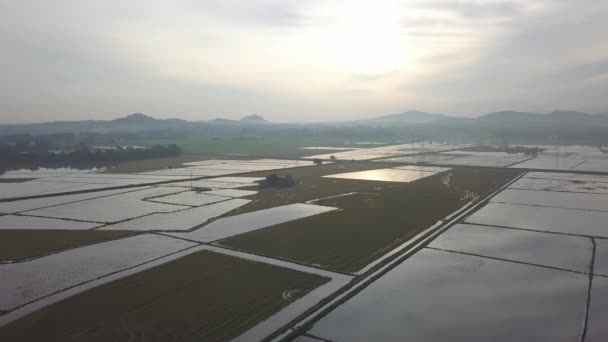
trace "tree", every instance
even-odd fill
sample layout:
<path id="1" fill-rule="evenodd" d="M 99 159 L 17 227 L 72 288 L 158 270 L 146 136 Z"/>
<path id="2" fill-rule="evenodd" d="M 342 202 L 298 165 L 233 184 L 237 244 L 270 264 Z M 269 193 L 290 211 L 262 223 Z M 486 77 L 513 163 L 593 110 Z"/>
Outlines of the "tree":
<path id="1" fill-rule="evenodd" d="M 330 160 L 334 161 L 335 159 L 336 161 L 337 157 L 333 155 L 331 157 L 330 155 Z"/>
<path id="2" fill-rule="evenodd" d="M 269 174 L 271 175 L 267 175 L 265 181 L 264 181 L 259 184 L 263 187 L 288 187 L 296 185 L 298 182 L 290 175 L 280 176 L 276 174 Z"/>
<path id="3" fill-rule="evenodd" d="M 49 151 L 52 147 L 52 141 L 50 138 L 43 136 L 38 136 L 34 138 L 33 150 L 37 152 L 45 152 Z"/>
<path id="4" fill-rule="evenodd" d="M 174 144 L 171 144 L 167 146 L 167 148 L 170 153 L 170 155 L 176 156 L 182 154 L 183 152 L 183 151 L 178 145 Z"/>
<path id="5" fill-rule="evenodd" d="M 279 177 L 277 174 L 271 174 L 267 176 L 266 177 L 266 182 L 269 182 L 267 183 L 272 184 L 278 182 L 280 178 Z"/>

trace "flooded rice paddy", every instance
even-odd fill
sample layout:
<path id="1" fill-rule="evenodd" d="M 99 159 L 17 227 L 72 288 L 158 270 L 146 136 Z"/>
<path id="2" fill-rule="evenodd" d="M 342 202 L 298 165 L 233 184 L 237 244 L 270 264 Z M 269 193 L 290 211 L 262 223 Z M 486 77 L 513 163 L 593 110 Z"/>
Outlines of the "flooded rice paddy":
<path id="1" fill-rule="evenodd" d="M 420 155 L 413 155 L 407 156 L 395 157 L 384 159 L 378 160 L 384 162 L 408 163 L 430 163 L 438 161 L 443 160 L 451 159 L 456 157 L 460 157 L 459 155 L 437 154 L 424 154 Z"/>
<path id="2" fill-rule="evenodd" d="M 0 178 L 38 178 L 55 177 L 63 175 L 75 174 L 96 173 L 106 170 L 102 168 L 89 168 L 85 169 L 65 168 L 48 168 L 40 167 L 35 169 L 20 169 L 7 171 L 1 174 L 0 173 Z"/>
<path id="3" fill-rule="evenodd" d="M 0 213 L 16 213 L 41 208 L 85 200 L 118 194 L 138 190 L 136 189 L 119 189 L 117 190 L 110 190 L 90 192 L 78 194 L 47 197 L 31 199 L 8 201 L 6 202 L 0 202 Z"/>
<path id="4" fill-rule="evenodd" d="M 179 193 L 159 196 L 153 198 L 147 199 L 147 201 L 160 203 L 167 204 L 171 204 L 195 207 L 200 206 L 206 205 L 223 201 L 229 199 L 225 196 L 220 196 L 197 192 L 195 191 L 185 191 Z"/>
<path id="5" fill-rule="evenodd" d="M 493 167 L 506 167 L 531 158 L 521 154 L 511 155 L 505 154 L 496 156 L 494 155 L 478 154 L 468 155 L 460 157 L 436 161 L 434 164 L 461 166 L 470 166 Z"/>
<path id="6" fill-rule="evenodd" d="M 143 199 L 179 192 L 179 189 L 167 187 L 168 188 L 153 188 L 104 197 L 39 209 L 24 212 L 25 215 L 34 216 L 79 220 L 91 222 L 105 223 L 109 223 L 121 221 L 158 212 L 168 212 L 177 211 L 188 207 L 184 206 L 151 202 Z"/>
<path id="7" fill-rule="evenodd" d="M 114 230 L 145 231 L 151 230 L 158 231 L 183 231 L 192 229 L 201 225 L 212 219 L 225 214 L 250 202 L 249 200 L 243 199 L 232 199 L 226 198 L 224 201 L 195 208 L 190 208 L 174 212 L 164 213 L 155 213 L 145 216 L 105 226 L 99 229 L 104 230 Z"/>
<path id="8" fill-rule="evenodd" d="M 73 340 L 75 336 L 88 341 L 125 341 L 138 335 L 153 341 L 168 339 L 178 341 L 229 341 L 243 333 L 252 336 L 267 336 L 268 330 L 254 330 L 258 323 L 265 324 L 264 319 L 303 300 L 317 288 L 331 280 L 326 277 L 204 250 L 199 251 L 114 281 L 105 283 L 44 308 L 0 329 L 0 341 L 38 341 L 42 340 L 59 341 Z M 297 300 L 292 302 L 281 297 L 282 292 L 296 288 L 300 289 Z M 273 332 L 279 327 L 269 325 Z M 247 341 L 260 340 L 256 338 Z"/>
<path id="9" fill-rule="evenodd" d="M 10 229 L 13 230 L 45 230 L 43 229 L 52 230 L 86 230 L 101 226 L 99 223 L 84 222 L 49 218 L 39 217 L 9 215 L 0 216 L 0 230 Z"/>
<path id="10" fill-rule="evenodd" d="M 519 262 L 558 268 L 579 272 L 589 272 L 589 261 L 591 260 L 593 247 L 591 241 L 587 238 L 509 229 L 496 227 L 461 224 L 457 224 L 449 229 L 428 245 L 429 247 L 500 259 L 506 259 Z"/>
<path id="11" fill-rule="evenodd" d="M 417 253 L 323 318 L 310 329 L 309 333 L 325 340 L 338 341 L 497 341 L 577 341 L 581 333 L 581 323 L 584 319 L 588 276 L 581 274 L 443 251 L 426 249 Z"/>
<path id="12" fill-rule="evenodd" d="M 334 153 L 329 153 L 304 157 L 310 159 L 318 158 L 321 159 L 332 159 L 332 156 L 338 160 L 366 160 L 388 158 L 405 155 L 412 155 L 431 152 L 448 151 L 454 150 L 465 147 L 470 145 L 457 145 L 442 143 L 407 143 L 405 144 L 393 145 L 349 151 Z"/>
<path id="13" fill-rule="evenodd" d="M 8 199 L 29 196 L 43 195 L 64 192 L 88 190 L 101 188 L 100 186 L 95 184 L 70 183 L 54 182 L 45 182 L 37 180 L 20 183 L 0 183 L 0 199 Z"/>
<path id="14" fill-rule="evenodd" d="M 557 180 L 566 180 L 576 182 L 597 182 L 608 183 L 608 175 L 604 175 L 573 173 L 566 173 L 544 172 L 529 172 L 523 177 L 528 178 L 536 179 Z"/>
<path id="15" fill-rule="evenodd" d="M 466 223 L 472 223 L 484 225 L 491 225 L 507 227 L 581 235 L 608 237 L 608 230 L 606 230 L 605 225 L 608 220 L 608 212 L 591 211 L 572 209 L 532 206 L 516 204 L 490 203 L 466 219 Z"/>
<path id="16" fill-rule="evenodd" d="M 227 239 L 221 243 L 238 249 L 319 266 L 328 269 L 342 272 L 357 273 L 371 263 L 375 262 L 425 229 L 442 223 L 457 211 L 469 205 L 474 200 L 487 195 L 519 174 L 510 170 L 458 168 L 409 183 L 379 182 L 334 179 L 325 187 L 338 186 L 343 182 L 362 184 L 369 183 L 369 190 L 359 193 L 351 193 L 347 196 L 329 196 L 313 202 L 320 205 L 341 208 L 323 215 L 315 216 L 254 231 Z M 443 179 L 450 174 L 450 181 L 446 184 Z"/>
<path id="17" fill-rule="evenodd" d="M 608 240 L 604 239 L 595 240 L 596 249 L 594 267 L 594 273 L 600 275 L 608 277 Z"/>
<path id="18" fill-rule="evenodd" d="M 211 242 L 263 228 L 283 223 L 335 210 L 337 208 L 306 204 L 293 204 L 284 206 L 237 215 L 217 220 L 199 229 L 189 233 L 171 233 L 169 235 L 190 240 L 202 242 Z"/>
<path id="19" fill-rule="evenodd" d="M 503 340 L 576 341 L 586 335 L 585 341 L 600 341 L 608 331 L 602 323 L 608 316 L 604 301 L 608 292 L 608 246 L 606 194 L 604 184 L 608 176 L 543 172 L 530 172 L 493 196 L 488 203 L 463 218 L 461 222 L 450 227 L 418 252 L 339 305 L 335 305 L 296 340 L 367 341 L 371 340 L 394 341 L 410 340 L 439 341 Z"/>
<path id="20" fill-rule="evenodd" d="M 584 162 L 573 167 L 571 170 L 576 171 L 600 172 L 607 172 L 608 170 L 608 160 L 604 159 L 599 159 L 591 160 L 593 159 L 588 159 L 584 161 Z"/>
<path id="21" fill-rule="evenodd" d="M 559 208 L 589 210 L 608 211 L 608 198 L 603 194 L 547 191 L 512 189 L 507 189 L 491 199 L 491 202 L 500 203 L 520 204 L 538 206 L 542 206 Z"/>
<path id="22" fill-rule="evenodd" d="M 0 264 L 0 276 L 3 280 L 0 284 L 0 310 L 7 311 L 73 286 L 99 278 L 185 249 L 194 246 L 194 243 L 162 236 L 149 234 L 136 236 L 79 248 L 21 263 L 7 264 Z"/>
<path id="23" fill-rule="evenodd" d="M 535 190 L 565 192 L 571 192 L 575 193 L 579 192 L 586 193 L 608 194 L 608 183 L 602 182 L 591 182 L 575 180 L 546 179 L 538 178 L 528 178 L 524 177 L 516 181 L 510 188 L 512 189 Z M 608 177 L 606 179 L 608 182 Z"/>
<path id="24" fill-rule="evenodd" d="M 42 195 L 49 197 L 0 202 L 0 213 L 19 215 L 0 215 L 0 232 L 46 234 L 93 233 L 101 236 L 74 238 L 72 243 L 44 243 L 11 263 L 0 263 L 0 339 L 17 340 L 27 337 L 63 340 L 74 335 L 116 340 L 139 331 L 148 336 L 171 336 L 178 339 L 259 340 L 290 324 L 307 310 L 325 308 L 321 303 L 353 280 L 378 272 L 379 279 L 332 304 L 316 324 L 307 325 L 307 334 L 295 340 L 382 341 L 420 340 L 429 341 L 512 340 L 577 341 L 585 331 L 588 341 L 602 338 L 608 311 L 602 301 L 608 290 L 608 235 L 607 176 L 575 173 L 580 170 L 602 170 L 607 159 L 600 150 L 584 147 L 559 148 L 551 146 L 537 157 L 499 152 L 475 152 L 462 150 L 465 145 L 436 143 L 396 145 L 334 152 L 339 161 L 318 167 L 309 160 L 209 160 L 187 163 L 181 167 L 129 174 L 112 174 L 45 170 L 22 178 L 34 179 L 23 183 L 0 183 L 0 197 Z M 291 173 L 302 182 L 293 188 L 247 190 L 271 172 Z M 542 172 L 529 172 L 476 208 L 474 204 L 522 173 L 505 167 L 538 168 L 547 168 Z M 399 256 L 413 237 L 424 239 L 422 249 L 402 261 L 384 256 Z M 393 164 L 339 162 L 343 160 L 388 158 Z M 81 194 L 49 196 L 66 192 L 70 189 L 92 190 Z M 95 303 L 90 315 L 76 314 Z M 395 162 L 437 164 L 395 166 Z M 136 186 L 129 189 L 104 189 L 123 185 Z M 570 160 L 549 166 L 548 160 L 562 160 Z M 467 168 L 458 166 L 482 165 L 492 168 Z M 574 173 L 546 172 L 569 169 Z M 17 189 L 16 196 L 3 191 Z"/>
<path id="25" fill-rule="evenodd" d="M 425 166 L 407 165 L 409 166 L 404 166 L 394 167 L 394 169 L 405 170 L 417 171 L 432 172 L 441 172 L 448 171 L 452 168 L 443 167 Z"/>
<path id="26" fill-rule="evenodd" d="M 251 196 L 257 194 L 257 191 L 248 190 L 230 189 L 221 189 L 219 190 L 215 190 L 203 192 L 206 194 L 221 196 L 234 197 L 244 197 Z"/>
<path id="27" fill-rule="evenodd" d="M 591 290 L 591 298 L 593 298 L 589 306 L 588 328 L 585 340 L 589 342 L 597 342 L 604 341 L 608 333 L 608 325 L 605 323 L 608 316 L 608 307 L 605 305 L 608 301 L 608 277 L 594 277 Z"/>

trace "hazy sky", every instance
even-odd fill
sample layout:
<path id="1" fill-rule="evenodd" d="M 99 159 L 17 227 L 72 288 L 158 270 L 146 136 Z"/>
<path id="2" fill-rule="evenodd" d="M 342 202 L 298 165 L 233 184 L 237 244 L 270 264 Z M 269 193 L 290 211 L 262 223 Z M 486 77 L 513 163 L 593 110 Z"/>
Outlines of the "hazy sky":
<path id="1" fill-rule="evenodd" d="M 155 116 L 203 120 L 218 117 L 235 118 L 256 113 L 275 121 L 309 121 L 360 118 L 414 109 L 469 116 L 505 109 L 545 112 L 558 108 L 608 113 L 608 1 L 554 0 L 493 1 L 419 0 L 403 1 L 207 0 L 0 0 L 0 122 L 21 122 L 84 119 L 110 119 L 138 111 Z"/>

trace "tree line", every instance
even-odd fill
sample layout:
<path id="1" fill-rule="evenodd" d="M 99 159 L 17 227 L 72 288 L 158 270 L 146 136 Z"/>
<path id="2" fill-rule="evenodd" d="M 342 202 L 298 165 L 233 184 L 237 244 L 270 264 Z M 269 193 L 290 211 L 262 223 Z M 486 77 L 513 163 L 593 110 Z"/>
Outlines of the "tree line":
<path id="1" fill-rule="evenodd" d="M 0 143 L 0 160 L 20 162 L 47 162 L 51 163 L 58 162 L 80 162 L 84 163 L 95 162 L 116 162 L 136 160 L 172 157 L 180 155 L 184 152 L 180 147 L 174 144 L 164 145 L 157 145 L 147 148 L 139 148 L 118 146 L 109 148 L 94 148 L 82 143 L 75 146 L 71 149 L 67 150 L 54 151 L 45 143 L 42 145 L 37 144 L 35 140 L 27 144 L 16 144 Z"/>

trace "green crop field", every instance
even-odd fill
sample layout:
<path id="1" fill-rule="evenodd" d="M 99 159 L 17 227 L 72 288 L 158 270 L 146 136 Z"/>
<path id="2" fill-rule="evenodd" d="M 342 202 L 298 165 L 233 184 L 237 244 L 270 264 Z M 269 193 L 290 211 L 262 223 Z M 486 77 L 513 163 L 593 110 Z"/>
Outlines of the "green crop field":
<path id="1" fill-rule="evenodd" d="M 236 154 L 257 156 L 280 157 L 298 157 L 335 152 L 330 150 L 310 150 L 300 149 L 300 147 L 315 146 L 344 147 L 354 147 L 358 148 L 367 147 L 377 147 L 383 145 L 348 144 L 345 139 L 333 138 L 302 138 L 285 136 L 281 137 L 269 137 L 250 139 L 242 138 L 234 138 L 228 137 L 219 139 L 215 139 L 203 137 L 189 137 L 165 139 L 154 139 L 138 140 L 130 142 L 130 144 L 137 145 L 150 146 L 156 144 L 176 144 L 182 148 L 185 153 L 194 154 Z"/>
<path id="2" fill-rule="evenodd" d="M 134 232 L 118 231 L 67 230 L 16 230 L 4 229 L 0 231 L 0 261 L 17 260 L 27 259 L 36 257 L 62 250 L 127 236 Z"/>
<path id="3" fill-rule="evenodd" d="M 411 183 L 396 183 L 355 181 L 368 186 L 367 190 L 376 189 L 370 194 L 361 194 L 332 198 L 320 201 L 315 204 L 338 207 L 342 210 L 311 217 L 274 226 L 226 239 L 221 243 L 235 248 L 272 256 L 296 260 L 334 270 L 346 272 L 355 272 L 410 238 L 417 233 L 431 226 L 471 201 L 484 197 L 518 175 L 520 171 L 505 169 L 481 168 L 457 168 Z M 358 190 L 348 186 L 344 192 Z"/>
<path id="4" fill-rule="evenodd" d="M 202 251 L 145 271 L 92 289 L 35 312 L 0 329 L 0 341 L 218 341 L 227 341 L 237 336 L 291 302 L 283 296 L 284 291 L 298 289 L 298 295 L 302 295 L 326 282 L 327 278 L 206 251 Z"/>
<path id="5" fill-rule="evenodd" d="M 21 183 L 33 180 L 30 178 L 0 178 L 0 183 Z"/>
<path id="6" fill-rule="evenodd" d="M 282 175 L 290 175 L 300 182 L 297 186 L 281 188 L 267 188 L 263 189 L 251 188 L 260 191 L 255 195 L 248 197 L 252 202 L 234 211 L 229 215 L 239 214 L 294 203 L 301 203 L 320 198 L 354 192 L 376 192 L 379 188 L 404 186 L 400 183 L 378 182 L 370 182 L 347 179 L 325 178 L 321 176 L 334 174 L 384 168 L 397 166 L 394 164 L 373 162 L 337 162 L 332 164 L 324 164 L 320 166 L 313 166 L 251 173 L 238 175 L 252 177 L 264 177 L 269 174 L 276 173 Z"/>

